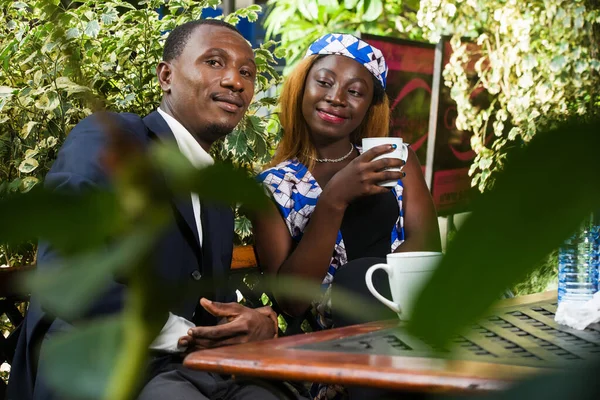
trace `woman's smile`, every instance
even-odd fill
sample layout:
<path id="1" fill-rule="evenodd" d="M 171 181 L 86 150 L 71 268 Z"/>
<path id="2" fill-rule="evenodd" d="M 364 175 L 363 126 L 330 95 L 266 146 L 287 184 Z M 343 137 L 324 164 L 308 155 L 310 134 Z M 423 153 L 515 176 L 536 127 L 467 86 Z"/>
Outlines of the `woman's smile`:
<path id="1" fill-rule="evenodd" d="M 348 118 L 337 113 L 323 110 L 317 110 L 317 112 L 318 116 L 326 122 L 327 122 L 334 124 L 341 124 L 345 122 Z"/>

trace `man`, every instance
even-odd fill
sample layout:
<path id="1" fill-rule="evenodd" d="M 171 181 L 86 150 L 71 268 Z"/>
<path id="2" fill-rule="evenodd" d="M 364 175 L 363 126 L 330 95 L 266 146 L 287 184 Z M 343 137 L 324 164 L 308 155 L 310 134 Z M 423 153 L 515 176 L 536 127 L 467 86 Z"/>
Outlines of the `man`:
<path id="1" fill-rule="evenodd" d="M 213 162 L 208 152 L 213 142 L 231 132 L 243 116 L 252 99 L 257 71 L 251 47 L 233 26 L 217 20 L 192 21 L 176 28 L 170 34 L 165 44 L 162 61 L 157 67 L 157 76 L 164 95 L 158 110 L 143 118 L 132 114 L 112 114 L 123 132 L 147 144 L 153 141 L 175 141 L 183 154 L 197 167 Z M 206 298 L 209 294 L 188 299 L 170 313 L 161 334 L 151 347 L 153 356 L 148 373 L 149 378 L 140 395 L 140 400 L 171 398 L 182 399 L 267 399 L 280 397 L 259 386 L 241 386 L 228 377 L 187 369 L 182 366 L 180 352 L 190 349 L 211 347 L 276 337 L 276 318 L 271 308 L 249 309 L 235 303 L 235 294 L 216 289 L 211 301 Z M 202 281 L 202 276 L 217 277 L 225 275 L 231 263 L 233 240 L 233 214 L 229 208 L 200 203 L 196 194 L 173 200 L 174 222 L 156 246 L 156 274 L 172 282 Z M 70 133 L 45 181 L 45 186 L 63 190 L 80 191 L 95 187 L 110 187 L 110 178 L 101 161 L 107 140 L 100 117 L 93 115 L 80 122 Z M 71 323 L 47 315 L 34 296 L 19 341 L 8 392 L 8 400 L 46 400 L 58 398 L 47 386 L 43 374 L 37 373 L 38 347 L 40 364 L 44 363 L 44 343 L 54 334 L 72 329 Z M 88 310 L 87 318 L 121 311 L 125 287 L 113 281 L 102 297 Z M 38 267 L 41 271 L 56 256 L 49 246 L 41 243 L 38 253 Z"/>

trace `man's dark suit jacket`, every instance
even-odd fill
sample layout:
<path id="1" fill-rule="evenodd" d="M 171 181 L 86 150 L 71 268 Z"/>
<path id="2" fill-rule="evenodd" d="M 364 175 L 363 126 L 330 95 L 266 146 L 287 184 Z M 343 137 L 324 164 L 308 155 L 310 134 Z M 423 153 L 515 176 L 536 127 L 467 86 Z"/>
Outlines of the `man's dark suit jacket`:
<path id="1" fill-rule="evenodd" d="M 232 211 L 227 207 L 202 204 L 203 246 L 200 248 L 190 195 L 173 199 L 174 222 L 165 231 L 155 249 L 153 268 L 160 277 L 171 282 L 198 282 L 208 277 L 223 278 L 229 270 L 232 256 L 234 223 Z M 82 121 L 72 130 L 61 149 L 44 183 L 46 187 L 75 192 L 97 188 L 110 188 L 110 179 L 100 161 L 100 156 L 107 144 L 107 136 L 104 130 L 106 123 L 99 119 L 107 116 L 92 115 Z M 43 339 L 55 331 L 61 331 L 71 326 L 66 322 L 48 315 L 33 293 L 29 309 L 18 342 L 8 387 L 8 400 L 35 400 L 52 398 L 49 390 L 37 377 L 37 358 Z M 122 133 L 136 139 L 145 147 L 155 141 L 171 141 L 176 140 L 168 125 L 160 114 L 156 111 L 143 118 L 133 114 L 108 114 L 118 125 Z M 198 325 L 215 325 L 217 320 L 197 305 L 201 296 L 206 296 L 220 302 L 235 301 L 235 293 L 225 290 L 215 290 L 213 294 L 203 293 L 199 291 L 198 295 L 187 299 L 170 312 L 193 321 Z M 85 318 L 120 312 L 126 287 L 113 281 L 106 291 L 88 311 Z M 47 244 L 39 243 L 37 269 L 43 270 L 56 255 Z"/>

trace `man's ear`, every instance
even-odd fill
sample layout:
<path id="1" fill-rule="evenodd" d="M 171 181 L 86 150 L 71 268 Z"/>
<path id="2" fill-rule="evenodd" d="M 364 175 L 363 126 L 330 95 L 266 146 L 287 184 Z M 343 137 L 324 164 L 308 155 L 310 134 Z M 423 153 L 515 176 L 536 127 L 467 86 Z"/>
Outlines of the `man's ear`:
<path id="1" fill-rule="evenodd" d="M 172 72 L 172 68 L 171 64 L 165 61 L 161 61 L 156 67 L 156 71 L 159 83 L 163 92 L 168 93 L 170 92 L 171 88 Z"/>

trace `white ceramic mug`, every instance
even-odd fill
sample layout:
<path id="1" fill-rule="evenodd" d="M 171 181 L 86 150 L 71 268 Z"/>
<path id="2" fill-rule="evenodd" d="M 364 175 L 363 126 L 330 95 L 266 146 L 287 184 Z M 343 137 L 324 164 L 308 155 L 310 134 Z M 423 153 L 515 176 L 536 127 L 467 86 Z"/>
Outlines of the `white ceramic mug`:
<path id="1" fill-rule="evenodd" d="M 362 148 L 364 153 L 374 147 L 385 144 L 396 144 L 397 148 L 393 151 L 377 157 L 372 161 L 375 161 L 384 158 L 396 158 L 404 160 L 406 162 L 408 155 L 408 149 L 407 144 L 403 143 L 403 139 L 396 137 L 376 137 L 372 138 L 362 138 Z M 391 187 L 395 187 L 397 183 L 396 179 L 389 181 L 384 181 L 378 184 L 380 186 Z M 389 168 L 386 170 L 396 171 L 400 171 L 400 168 Z"/>
<path id="2" fill-rule="evenodd" d="M 416 297 L 427 282 L 442 258 L 443 254 L 440 252 L 404 252 L 402 253 L 392 253 L 387 255 L 387 264 L 375 264 L 368 269 L 365 276 L 366 284 L 370 292 L 380 301 L 399 315 L 400 319 L 405 320 L 409 319 L 411 315 Z M 393 302 L 381 295 L 374 287 L 372 281 L 372 275 L 378 269 L 383 269 L 388 275 Z"/>

